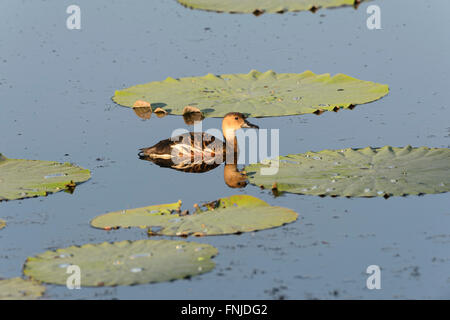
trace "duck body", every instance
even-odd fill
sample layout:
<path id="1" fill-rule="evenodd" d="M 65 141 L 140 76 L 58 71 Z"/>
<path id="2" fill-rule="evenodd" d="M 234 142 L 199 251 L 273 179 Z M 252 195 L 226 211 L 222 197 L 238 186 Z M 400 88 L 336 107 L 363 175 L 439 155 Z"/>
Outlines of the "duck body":
<path id="1" fill-rule="evenodd" d="M 212 135 L 202 132 L 190 132 L 175 137 L 163 140 L 151 147 L 140 149 L 139 155 L 140 159 L 150 161 L 160 166 L 174 169 L 185 172 L 206 172 L 215 168 L 221 164 L 224 160 L 224 156 L 226 153 L 222 151 L 226 147 L 226 143 Z"/>
<path id="2" fill-rule="evenodd" d="M 139 155 L 140 159 L 147 160 L 152 162 L 162 167 L 167 167 L 181 171 L 198 173 L 208 171 L 214 169 L 226 160 L 228 153 L 234 155 L 234 159 L 236 159 L 238 149 L 235 135 L 235 131 L 241 128 L 259 128 L 248 122 L 243 114 L 234 112 L 226 115 L 222 122 L 222 129 L 225 141 L 207 133 L 201 132 L 191 132 L 167 139 L 161 141 L 151 147 L 140 149 Z"/>

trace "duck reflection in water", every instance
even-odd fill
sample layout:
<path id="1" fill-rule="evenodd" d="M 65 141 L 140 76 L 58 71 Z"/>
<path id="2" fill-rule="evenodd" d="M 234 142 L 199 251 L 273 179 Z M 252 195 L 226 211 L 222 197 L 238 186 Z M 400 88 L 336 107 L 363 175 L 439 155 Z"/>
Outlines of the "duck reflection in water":
<path id="1" fill-rule="evenodd" d="M 225 114 L 222 124 L 222 130 L 225 142 L 214 136 L 204 132 L 190 132 L 161 141 L 151 147 L 141 149 L 139 153 L 140 159 L 150 161 L 160 166 L 174 169 L 179 171 L 195 173 L 202 173 L 214 169 L 225 162 L 224 173 L 224 179 L 226 184 L 232 188 L 241 188 L 247 185 L 247 178 L 245 174 L 237 169 L 238 149 L 236 135 L 236 131 L 242 128 L 252 128 L 259 129 L 259 127 L 248 122 L 243 114 L 235 112 Z"/>

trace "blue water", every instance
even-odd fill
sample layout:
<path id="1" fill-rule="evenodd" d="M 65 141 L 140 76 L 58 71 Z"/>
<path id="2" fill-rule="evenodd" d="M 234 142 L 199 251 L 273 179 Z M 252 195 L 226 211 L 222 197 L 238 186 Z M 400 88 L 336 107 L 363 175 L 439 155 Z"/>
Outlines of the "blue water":
<path id="1" fill-rule="evenodd" d="M 353 111 L 327 112 L 320 116 L 310 115 L 250 120 L 262 128 L 280 128 L 280 154 L 350 147 L 413 146 L 450 147 L 449 77 L 450 73 L 449 2 L 445 0 L 423 0 L 371 1 L 381 8 L 382 30 L 368 30 L 366 24 L 368 3 L 363 3 L 356 11 L 351 7 L 310 12 L 255 16 L 222 14 L 185 9 L 174 0 L 154 1 L 76 1 L 82 12 L 82 30 L 66 29 L 66 9 L 73 1 L 3 0 L 0 5 L 0 152 L 11 158 L 69 161 L 92 170 L 93 178 L 77 188 L 74 194 L 60 193 L 48 197 L 0 203 L 0 215 L 9 225 L 0 232 L 0 278 L 21 276 L 23 262 L 29 257 L 49 249 L 107 241 L 146 239 L 145 230 L 120 230 L 108 232 L 91 228 L 88 224 L 92 218 L 105 212 L 183 200 L 186 209 L 197 203 L 235 194 L 255 195 L 272 204 L 294 209 L 301 216 L 295 223 L 279 228 L 250 234 L 187 239 L 212 244 L 219 249 L 215 271 L 188 280 L 128 287 L 69 290 L 62 286 L 47 285 L 46 299 L 103 298 L 169 299 L 242 298 L 256 299 L 425 298 L 450 299 L 450 193 L 420 197 L 365 199 L 325 198 L 287 194 L 275 199 L 270 192 L 251 185 L 242 190 L 229 189 L 223 181 L 223 167 L 198 175 L 160 168 L 137 158 L 137 151 L 171 135 L 173 128 L 188 128 L 181 117 L 170 116 L 142 121 L 129 109 L 115 105 L 110 99 L 116 89 L 172 77 L 199 76 L 209 73 L 245 73 L 253 69 L 286 72 L 344 73 L 362 79 L 388 84 L 391 92 L 385 98 L 370 104 L 358 106 Z M 381 290 L 367 290 L 365 269 L 373 263 L 381 267 Z M 203 128 L 220 128 L 220 119 L 205 119 Z"/>

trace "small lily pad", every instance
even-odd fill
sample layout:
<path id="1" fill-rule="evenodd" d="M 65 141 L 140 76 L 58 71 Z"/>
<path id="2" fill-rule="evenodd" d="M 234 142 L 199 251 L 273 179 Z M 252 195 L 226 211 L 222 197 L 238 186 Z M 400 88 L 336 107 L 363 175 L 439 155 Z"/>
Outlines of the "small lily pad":
<path id="1" fill-rule="evenodd" d="M 149 102 L 142 100 L 138 100 L 134 102 L 133 107 L 134 108 L 150 108 L 151 111 L 151 104 Z"/>
<path id="2" fill-rule="evenodd" d="M 6 222 L 4 220 L 0 219 L 0 230 L 4 228 L 6 226 Z"/>
<path id="3" fill-rule="evenodd" d="M 140 240 L 131 242 L 126 241 L 111 243 L 87 244 L 80 247 L 74 246 L 54 251 L 48 251 L 33 257 L 28 258 L 24 267 L 24 274 L 40 281 L 53 284 L 66 285 L 67 279 L 70 275 L 66 273 L 68 266 L 75 265 L 80 268 L 81 276 L 81 287 L 120 286 L 170 281 L 189 277 L 205 273 L 213 269 L 215 265 L 211 258 L 217 255 L 217 249 L 210 245 L 190 242 L 167 240 Z"/>
<path id="4" fill-rule="evenodd" d="M 154 111 L 158 118 L 162 118 L 166 116 L 167 115 L 167 111 L 166 111 L 160 107 L 159 107 L 154 110 L 156 111 Z"/>
<path id="5" fill-rule="evenodd" d="M 362 0 L 275 0 L 244 0 L 246 1 L 238 0 L 178 0 L 179 3 L 189 8 L 210 11 L 236 13 L 252 13 L 256 15 L 259 15 L 263 13 L 281 13 L 289 11 L 304 11 L 309 10 L 314 11 L 320 8 L 328 8 L 354 5 L 360 3 Z"/>
<path id="6" fill-rule="evenodd" d="M 317 75 L 310 71 L 299 74 L 292 73 L 278 74 L 272 71 L 262 73 L 254 70 L 247 74 L 227 74 L 218 76 L 211 74 L 201 77 L 191 77 L 178 79 L 168 78 L 163 81 L 157 81 L 116 91 L 113 101 L 123 106 L 132 107 L 136 100 L 146 100 L 162 106 L 169 114 L 183 115 L 187 104 L 194 108 L 205 117 L 221 117 L 230 112 L 239 112 L 252 117 L 261 117 L 295 115 L 315 113 L 319 114 L 325 111 L 338 111 L 339 109 L 352 108 L 357 104 L 363 104 L 377 100 L 389 93 L 388 86 L 368 81 L 359 80 L 343 74 L 338 74 L 332 77 L 328 74 Z"/>
<path id="7" fill-rule="evenodd" d="M 37 299 L 43 295 L 46 289 L 45 287 L 36 281 L 21 279 L 23 278 L 12 278 L 8 279 L 0 280 L 0 300 L 32 300 Z"/>
<path id="8" fill-rule="evenodd" d="M 276 159 L 269 162 L 249 165 L 245 168 L 250 183 L 269 189 L 274 189 L 278 192 L 289 192 L 293 193 L 324 196 L 371 197 L 381 196 L 385 197 L 442 193 L 450 191 L 450 149 L 420 147 L 415 149 L 410 146 L 402 148 L 386 146 L 381 148 L 376 148 L 329 150 L 284 156 L 278 158 L 278 173 L 271 175 L 261 175 L 260 168 L 276 167 Z"/>
<path id="9" fill-rule="evenodd" d="M 0 154 L 0 201 L 21 199 L 39 196 L 45 196 L 50 193 L 53 193 L 65 190 L 73 190 L 76 184 L 86 181 L 90 179 L 90 171 L 67 163 L 61 163 L 49 161 L 9 159 Z"/>
<path id="10" fill-rule="evenodd" d="M 180 206 L 181 202 L 159 206 L 152 206 L 109 213 L 99 216 L 92 220 L 91 225 L 96 228 L 107 229 L 135 227 L 150 227 L 149 233 L 152 235 L 185 236 L 193 235 L 202 236 L 232 234 L 260 230 L 277 227 L 295 221 L 298 217 L 297 213 L 289 209 L 270 205 L 256 197 L 245 195 L 237 195 L 226 198 L 222 198 L 204 205 L 205 211 L 198 208 L 194 213 L 182 212 Z M 171 207 L 176 208 L 170 211 L 166 208 Z"/>

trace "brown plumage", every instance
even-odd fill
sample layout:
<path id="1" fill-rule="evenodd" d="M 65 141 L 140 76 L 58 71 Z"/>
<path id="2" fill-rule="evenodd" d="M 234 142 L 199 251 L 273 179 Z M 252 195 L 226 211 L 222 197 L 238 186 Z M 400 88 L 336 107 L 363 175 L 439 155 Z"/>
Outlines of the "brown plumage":
<path id="1" fill-rule="evenodd" d="M 201 132 L 191 132 L 168 139 L 163 140 L 151 147 L 140 149 L 139 156 L 141 159 L 150 161 L 162 167 L 167 167 L 186 172 L 205 172 L 213 169 L 225 161 L 227 144 L 214 136 Z M 235 112 L 226 114 L 222 122 L 222 130 L 226 141 L 233 142 L 228 144 L 228 149 L 232 144 L 233 152 L 237 151 L 235 131 L 241 128 L 259 128 L 248 122 L 243 114 Z"/>

